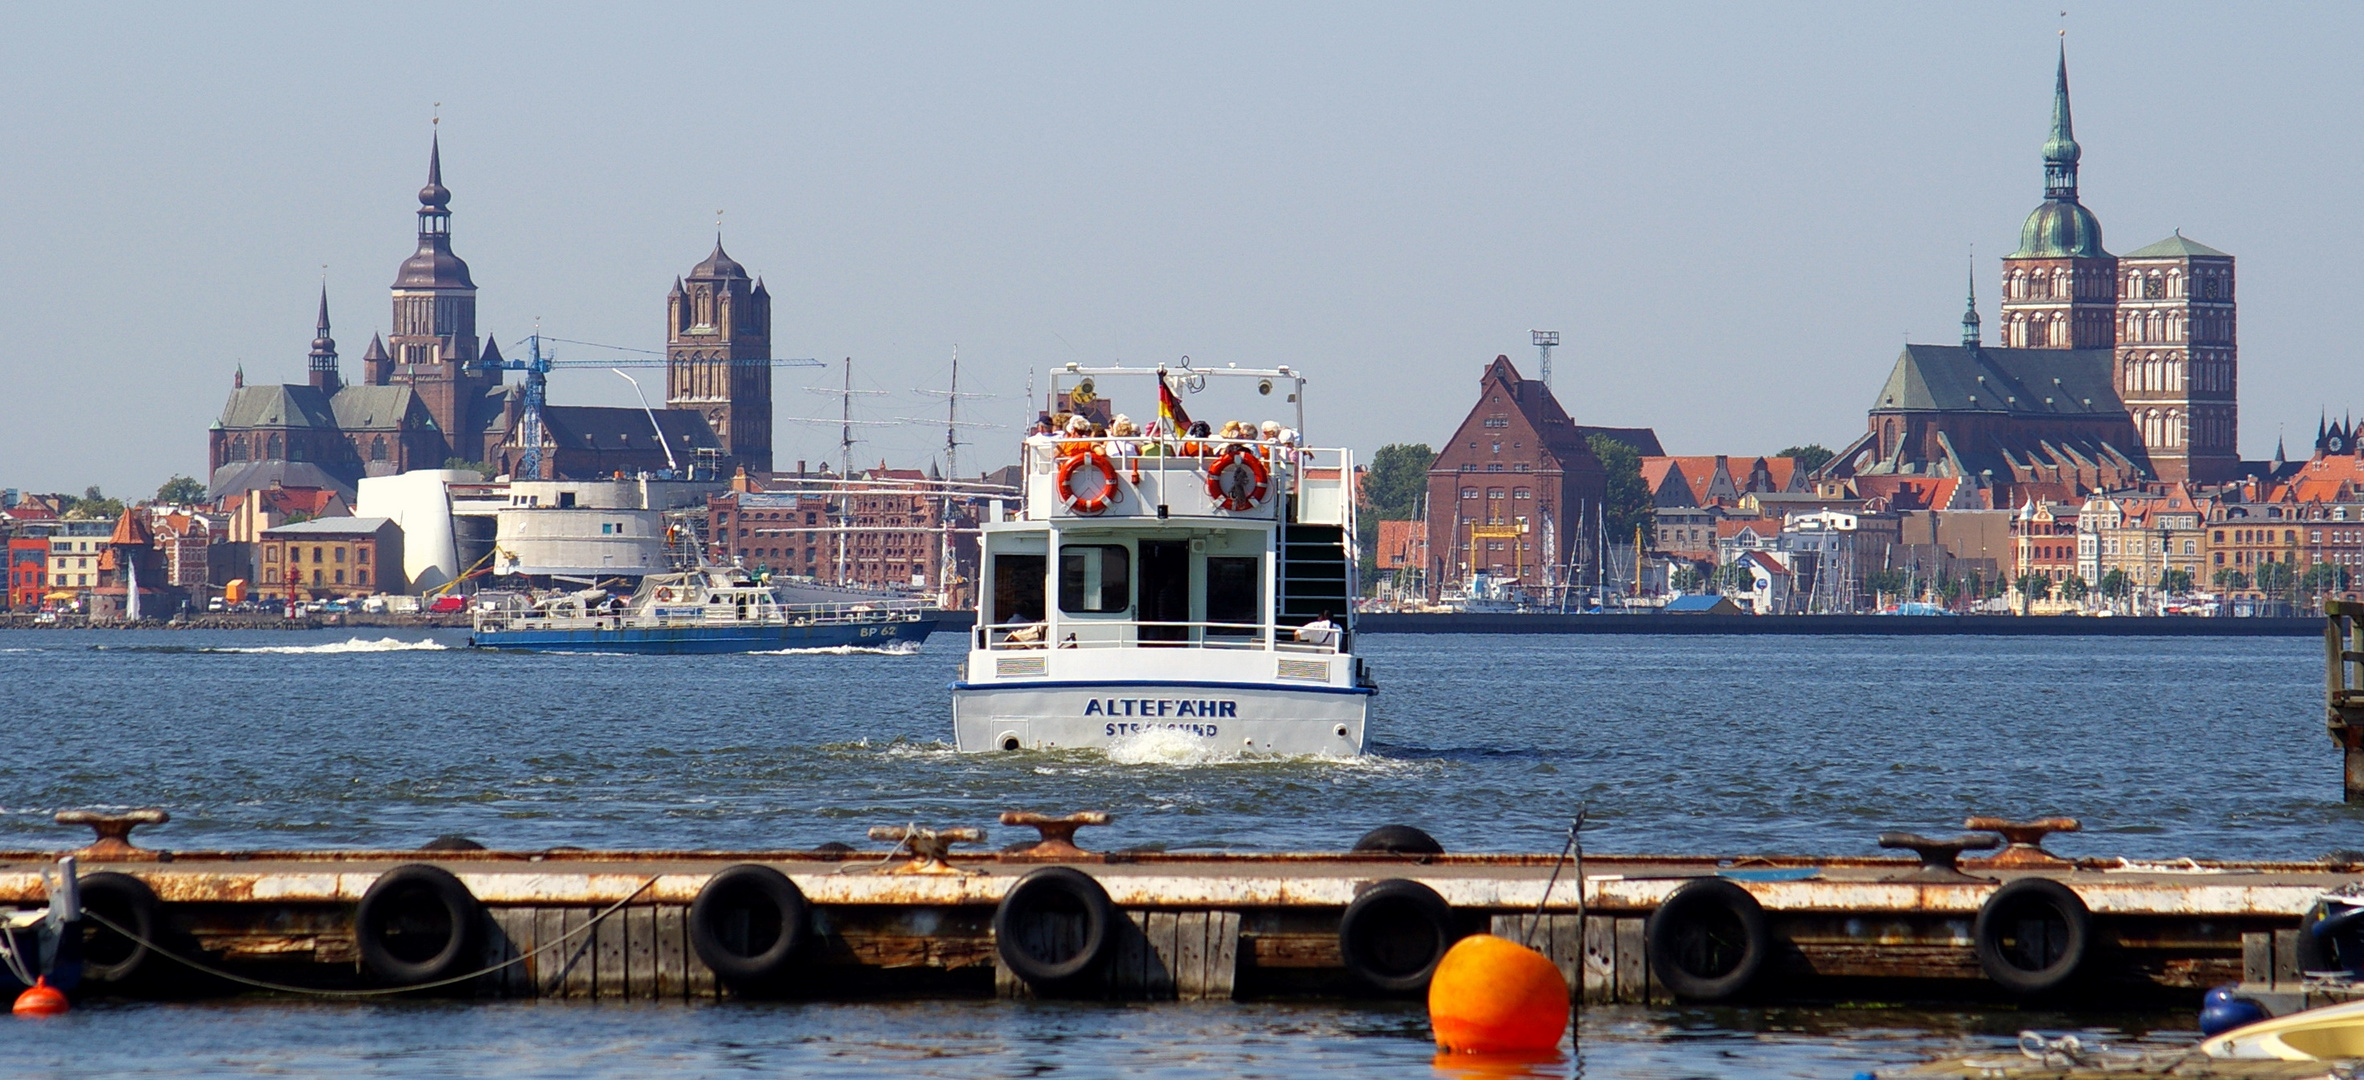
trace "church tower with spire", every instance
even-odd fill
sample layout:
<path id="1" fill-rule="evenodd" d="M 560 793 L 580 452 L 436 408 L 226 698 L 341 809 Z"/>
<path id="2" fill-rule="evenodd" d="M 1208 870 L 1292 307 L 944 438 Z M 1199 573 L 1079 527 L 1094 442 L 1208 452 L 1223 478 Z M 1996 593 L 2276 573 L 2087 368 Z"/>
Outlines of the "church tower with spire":
<path id="1" fill-rule="evenodd" d="M 400 265 L 392 290 L 392 332 L 386 339 L 387 361 L 364 366 L 380 369 L 389 384 L 412 386 L 443 434 L 453 456 L 482 461 L 487 447 L 478 414 L 488 391 L 499 385 L 501 375 L 477 369 L 476 292 L 467 264 L 451 251 L 449 192 L 441 180 L 439 136 L 432 141 L 427 183 L 419 192 L 417 250 Z"/>
<path id="2" fill-rule="evenodd" d="M 2019 248 L 2004 259 L 1999 331 L 2003 347 L 2051 349 L 2106 349 L 2115 346 L 2116 260 L 2104 248 L 2098 219 L 2078 201 L 2078 171 L 2082 150 L 2073 135 L 2064 43 L 2057 68 L 2050 134 L 2043 148 L 2045 198 L 2024 222 Z"/>
<path id="3" fill-rule="evenodd" d="M 773 469 L 770 293 L 760 280 L 751 279 L 744 267 L 724 252 L 719 234 L 712 254 L 674 284 L 668 296 L 667 407 L 699 412 L 719 439 L 730 466 L 742 466 L 751 474 L 768 474 Z"/>
<path id="4" fill-rule="evenodd" d="M 331 336 L 325 286 L 323 283 L 316 322 L 316 334 L 309 353 L 309 384 L 326 396 L 333 397 L 342 386 L 334 340 Z"/>

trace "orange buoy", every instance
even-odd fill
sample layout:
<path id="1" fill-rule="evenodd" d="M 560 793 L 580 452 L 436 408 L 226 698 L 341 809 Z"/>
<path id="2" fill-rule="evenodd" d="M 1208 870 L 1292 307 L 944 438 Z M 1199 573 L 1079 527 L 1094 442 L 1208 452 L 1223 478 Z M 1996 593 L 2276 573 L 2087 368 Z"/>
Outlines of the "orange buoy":
<path id="1" fill-rule="evenodd" d="M 68 1011 L 69 1005 L 65 995 L 47 984 L 45 976 L 37 976 L 35 984 L 22 992 L 14 1002 L 13 1013 L 20 1016 L 50 1016 L 63 1014 Z"/>
<path id="2" fill-rule="evenodd" d="M 1458 1053 L 1491 1053 L 1556 1050 L 1570 1017 L 1569 988 L 1557 967 L 1540 952 L 1501 937 L 1483 934 L 1460 939 L 1438 963 L 1429 987 L 1429 1011 L 1435 1039 L 1441 1050 Z"/>

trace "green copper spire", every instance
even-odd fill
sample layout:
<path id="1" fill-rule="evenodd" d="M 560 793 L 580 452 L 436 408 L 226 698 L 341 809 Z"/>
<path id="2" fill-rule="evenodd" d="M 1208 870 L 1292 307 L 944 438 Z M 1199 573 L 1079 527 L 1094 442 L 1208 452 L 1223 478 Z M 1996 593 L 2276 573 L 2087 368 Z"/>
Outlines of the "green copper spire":
<path id="1" fill-rule="evenodd" d="M 2077 196 L 2077 164 L 2081 156 L 2081 149 L 2074 139 L 2068 83 L 2065 62 L 2065 42 L 2062 43 L 2057 73 L 2050 134 L 2043 148 L 2047 198 L 2074 200 Z"/>
<path id="2" fill-rule="evenodd" d="M 2050 132 L 2044 147 L 2045 200 L 2024 221 L 2020 246 L 2011 258 L 2107 258 L 2097 218 L 2078 202 L 2078 166 L 2082 150 L 2073 135 L 2064 42 L 2056 71 L 2055 94 Z"/>
<path id="3" fill-rule="evenodd" d="M 1981 321 L 1976 307 L 1975 286 L 1975 264 L 1974 259 L 1968 273 L 1968 301 L 1962 321 L 1962 346 L 1969 348 L 1977 348 L 1982 344 Z"/>

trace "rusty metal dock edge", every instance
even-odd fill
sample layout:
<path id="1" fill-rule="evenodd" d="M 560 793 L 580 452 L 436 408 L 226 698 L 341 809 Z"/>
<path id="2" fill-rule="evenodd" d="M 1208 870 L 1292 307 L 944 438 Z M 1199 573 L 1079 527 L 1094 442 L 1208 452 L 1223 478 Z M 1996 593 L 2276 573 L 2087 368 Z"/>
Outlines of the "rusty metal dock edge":
<path id="1" fill-rule="evenodd" d="M 1465 854 L 1417 857 L 1313 854 L 1119 854 L 1100 860 L 1070 862 L 954 854 L 952 862 L 976 873 L 959 875 L 891 874 L 871 856 L 817 857 L 809 852 L 445 852 L 355 851 L 173 852 L 170 861 L 85 862 L 84 871 L 110 869 L 144 878 L 164 902 L 353 903 L 391 866 L 424 862 L 449 868 L 486 904 L 596 904 L 620 901 L 654 877 L 644 901 L 686 904 L 715 870 L 741 862 L 781 868 L 817 904 L 993 905 L 1023 873 L 1045 865 L 1071 865 L 1094 874 L 1122 907 L 1343 907 L 1369 881 L 1401 877 L 1427 883 L 1456 908 L 1504 912 L 1577 910 L 1573 877 L 1564 876 L 1544 899 L 1553 856 Z M 2193 862 L 2190 870 L 2154 871 L 2101 862 L 2059 871 L 1979 870 L 1998 879 L 1993 883 L 1941 883 L 1877 880 L 1914 869 L 1911 858 L 1767 858 L 1746 859 L 1745 868 L 1814 868 L 1842 876 L 1806 881 L 1738 882 L 1770 912 L 1973 914 L 1999 883 L 2024 876 L 2052 877 L 2072 886 L 2096 915 L 2296 917 L 2324 890 L 2357 877 L 2319 862 Z M 1585 859 L 1584 907 L 1601 912 L 1648 912 L 1690 877 L 1733 867 L 1705 857 L 1594 856 Z M 45 903 L 41 871 L 67 852 L 0 852 L 0 905 Z"/>
<path id="2" fill-rule="evenodd" d="M 1586 1001 L 1666 1001 L 1645 955 L 1644 920 L 1675 888 L 1722 869 L 1815 868 L 1817 880 L 1735 882 L 1763 906 L 1781 953 L 1758 1000 L 1815 999 L 1811 979 L 1876 980 L 1888 987 L 1869 996 L 1991 996 L 1973 950 L 1972 920 L 2001 884 L 2025 877 L 2051 878 L 2072 888 L 2105 930 L 2110 983 L 2168 997 L 2219 983 L 2296 984 L 2298 919 L 2324 890 L 2355 880 L 2360 867 L 2322 863 L 2186 862 L 2174 867 L 2093 862 L 2047 870 L 1962 867 L 1993 881 L 1903 881 L 1921 864 L 1897 858 L 1587 856 L 1580 914 L 1575 876 L 1554 856 L 1498 854 L 1407 855 L 1118 853 L 1063 860 L 989 854 L 952 856 L 961 873 L 899 874 L 881 851 L 833 855 L 786 851 L 347 851 L 154 852 L 148 861 L 86 861 L 84 870 L 133 873 L 181 916 L 203 951 L 222 964 L 299 964 L 313 971 L 355 973 L 350 911 L 384 871 L 405 863 L 435 863 L 456 874 L 500 930 L 487 959 L 511 958 L 603 907 L 631 898 L 632 928 L 586 936 L 575 957 L 487 981 L 474 992 L 499 996 L 699 1000 L 716 992 L 712 976 L 681 946 L 681 914 L 717 870 L 747 862 L 782 870 L 814 905 L 824 936 L 836 940 L 821 963 L 840 973 L 956 976 L 956 984 L 899 983 L 902 992 L 983 992 L 988 969 L 992 993 L 1026 994 L 994 955 L 990 912 L 1026 872 L 1068 865 L 1092 874 L 1131 923 L 1126 954 L 1104 996 L 1188 998 L 1299 992 L 1348 993 L 1335 936 L 1338 913 L 1373 881 L 1408 878 L 1433 888 L 1467 930 L 1534 937 Z M 62 852 L 0 852 L 0 906 L 45 903 L 41 873 Z"/>

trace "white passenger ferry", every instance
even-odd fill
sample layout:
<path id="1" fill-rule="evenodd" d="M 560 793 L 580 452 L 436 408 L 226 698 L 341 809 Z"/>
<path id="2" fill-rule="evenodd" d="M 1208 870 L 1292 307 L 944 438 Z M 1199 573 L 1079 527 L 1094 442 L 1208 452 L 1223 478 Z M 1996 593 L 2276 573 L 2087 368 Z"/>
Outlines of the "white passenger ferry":
<path id="1" fill-rule="evenodd" d="M 1186 739 L 1220 754 L 1360 754 L 1373 684 L 1353 650 L 1356 558 L 1350 451 L 1305 449 L 1293 429 L 1274 439 L 1260 430 L 1235 438 L 1178 435 L 1030 436 L 1023 447 L 1024 488 L 1017 507 L 997 505 L 983 524 L 978 617 L 960 680 L 952 686 L 956 745 L 964 751 L 1105 747 L 1136 738 Z M 1210 386 L 1233 388 L 1240 408 L 1287 403 L 1302 430 L 1304 378 L 1290 369 L 1089 368 L 1071 364 L 1052 375 L 1053 400 L 1095 399 L 1137 385 L 1142 412 L 1157 417 L 1161 396 L 1175 407 L 1221 408 L 1221 401 L 1187 397 Z"/>

